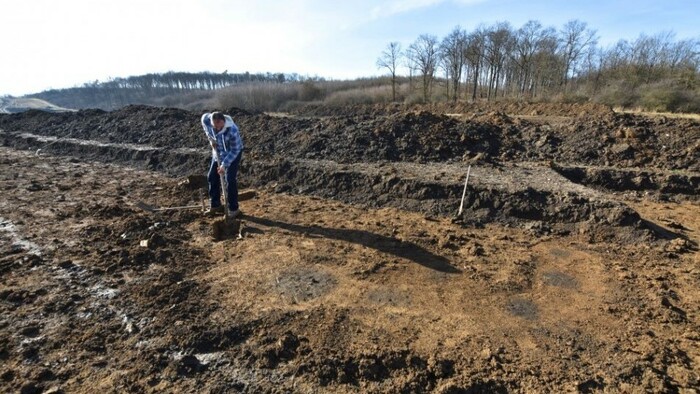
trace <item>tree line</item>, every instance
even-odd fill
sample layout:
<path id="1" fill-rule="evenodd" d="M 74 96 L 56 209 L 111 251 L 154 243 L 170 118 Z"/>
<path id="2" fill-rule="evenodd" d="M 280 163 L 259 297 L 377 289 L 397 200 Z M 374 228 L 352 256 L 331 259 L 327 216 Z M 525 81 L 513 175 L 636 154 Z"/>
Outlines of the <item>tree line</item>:
<path id="1" fill-rule="evenodd" d="M 543 26 L 540 22 L 531 20 L 516 29 L 507 22 L 501 22 L 488 26 L 481 25 L 470 32 L 458 26 L 441 39 L 429 34 L 422 34 L 404 50 L 399 42 L 390 42 L 377 59 L 377 67 L 388 71 L 392 81 L 392 92 L 396 100 L 396 78 L 407 73 L 413 87 L 419 91 L 425 103 L 435 96 L 436 81 L 445 89 L 441 96 L 455 101 L 460 98 L 472 100 L 505 98 L 532 99 L 572 95 L 593 96 L 613 85 L 622 90 L 666 80 L 673 81 L 675 89 L 697 90 L 697 78 L 700 71 L 700 42 L 696 39 L 676 40 L 673 32 L 664 32 L 650 36 L 642 33 L 635 41 L 621 40 L 606 49 L 598 45 L 599 35 L 584 22 L 577 20 L 568 21 L 559 29 Z"/>
<path id="2" fill-rule="evenodd" d="M 68 108 L 99 108 L 108 110 L 121 107 L 130 104 L 154 104 L 163 97 L 177 95 L 218 90 L 232 85 L 248 83 L 272 83 L 301 82 L 315 79 L 294 73 L 287 74 L 279 73 L 231 73 L 225 72 L 221 73 L 203 72 L 196 73 L 171 71 L 164 73 L 153 73 L 123 78 L 112 78 L 103 82 L 97 81 L 86 83 L 78 87 L 62 89 L 53 89 L 26 96 L 43 99 L 60 106 Z"/>
<path id="3" fill-rule="evenodd" d="M 390 42 L 375 62 L 379 69 L 388 70 L 388 83 L 382 78 L 359 79 L 354 81 L 326 81 L 322 78 L 280 73 L 201 73 L 178 72 L 156 73 L 86 83 L 82 86 L 65 89 L 54 89 L 26 96 L 40 98 L 66 108 L 99 108 L 109 110 L 132 104 L 142 104 L 191 108 L 207 107 L 218 101 L 250 106 L 246 109 L 283 110 L 293 104 L 312 102 L 335 105 L 397 101 L 414 102 L 509 99 L 544 101 L 595 101 L 617 106 L 700 113 L 700 41 L 696 39 L 677 40 L 671 31 L 651 35 L 641 34 L 634 41 L 621 40 L 613 45 L 600 46 L 598 33 L 582 21 L 572 19 L 559 28 L 543 26 L 539 21 L 529 21 L 517 29 L 507 22 L 479 26 L 469 32 L 457 25 L 443 38 L 423 33 L 405 48 L 397 42 Z"/>

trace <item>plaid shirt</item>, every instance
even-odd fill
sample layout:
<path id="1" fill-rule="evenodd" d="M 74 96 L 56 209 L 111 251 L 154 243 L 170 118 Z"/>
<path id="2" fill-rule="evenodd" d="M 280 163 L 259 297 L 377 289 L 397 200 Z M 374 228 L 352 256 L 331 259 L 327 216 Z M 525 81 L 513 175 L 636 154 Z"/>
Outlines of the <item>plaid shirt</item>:
<path id="1" fill-rule="evenodd" d="M 216 148 L 212 148 L 212 153 L 221 166 L 227 169 L 243 150 L 243 143 L 237 126 L 229 115 L 225 115 L 226 121 L 223 130 L 217 133 L 214 129 L 210 113 L 205 113 L 200 120 L 207 138 L 211 144 L 215 144 Z"/>

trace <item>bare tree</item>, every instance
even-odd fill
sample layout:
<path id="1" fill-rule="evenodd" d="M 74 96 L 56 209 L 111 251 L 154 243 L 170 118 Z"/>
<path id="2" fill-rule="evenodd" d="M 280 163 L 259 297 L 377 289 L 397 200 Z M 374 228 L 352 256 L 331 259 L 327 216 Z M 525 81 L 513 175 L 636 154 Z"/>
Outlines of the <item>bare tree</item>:
<path id="1" fill-rule="evenodd" d="M 430 35 L 422 35 L 417 38 L 415 42 L 408 47 L 407 55 L 411 68 L 416 70 L 420 73 L 422 84 L 423 100 L 427 102 L 431 92 L 438 60 L 438 50 L 437 37 Z"/>
<path id="2" fill-rule="evenodd" d="M 571 20 L 565 24 L 560 32 L 561 55 L 563 59 L 562 81 L 565 90 L 570 78 L 577 75 L 576 68 L 585 51 L 594 49 L 597 44 L 597 40 L 596 31 L 587 28 L 587 24 L 578 20 Z"/>
<path id="3" fill-rule="evenodd" d="M 686 39 L 673 43 L 669 51 L 669 65 L 673 68 L 687 68 L 695 71 L 696 72 L 700 72 L 700 40 L 694 39 Z"/>
<path id="4" fill-rule="evenodd" d="M 437 68 L 444 72 L 445 90 L 445 96 L 449 101 L 450 95 L 450 76 L 451 74 L 448 63 L 446 61 L 443 55 L 442 50 L 439 46 L 438 49 L 438 53 Z M 436 83 L 439 83 L 439 79 L 436 78 Z"/>
<path id="5" fill-rule="evenodd" d="M 453 99 L 456 102 L 459 95 L 459 88 L 462 77 L 462 73 L 466 60 L 466 56 L 467 34 L 460 26 L 456 26 L 443 40 L 440 46 L 440 56 L 452 85 Z M 448 90 L 448 99 L 449 97 L 449 88 Z"/>
<path id="6" fill-rule="evenodd" d="M 467 73 L 471 75 L 472 85 L 471 101 L 475 101 L 477 96 L 478 82 L 484 57 L 485 49 L 485 32 L 483 28 L 479 27 L 473 32 L 468 35 L 465 47 L 465 58 L 467 69 Z"/>
<path id="7" fill-rule="evenodd" d="M 486 32 L 486 47 L 485 58 L 488 68 L 488 90 L 487 97 L 489 100 L 493 97 L 497 96 L 506 60 L 508 59 L 515 40 L 510 24 L 506 22 L 502 22 L 497 24 Z"/>
<path id="8" fill-rule="evenodd" d="M 397 76 L 396 74 L 398 65 L 400 60 L 403 55 L 401 49 L 399 42 L 391 42 L 377 60 L 377 68 L 386 68 L 390 72 L 392 87 L 392 101 L 396 101 L 396 90 Z"/>
<path id="9" fill-rule="evenodd" d="M 620 40 L 616 44 L 601 52 L 600 67 L 600 72 L 609 80 L 625 81 L 634 86 L 670 78 L 677 78 L 681 75 L 689 75 L 691 80 L 696 79 L 692 76 L 700 71 L 700 40 L 689 40 L 673 41 L 674 33 L 670 32 L 663 32 L 653 36 L 641 35 L 631 43 L 625 40 Z"/>
<path id="10" fill-rule="evenodd" d="M 625 40 L 620 40 L 613 46 L 603 52 L 602 59 L 602 68 L 609 70 L 619 70 L 629 65 L 631 48 L 629 42 Z"/>
<path id="11" fill-rule="evenodd" d="M 538 52 L 534 55 L 533 62 L 535 65 L 535 73 L 534 75 L 535 85 L 532 92 L 533 96 L 544 95 L 553 90 L 560 88 L 561 82 L 561 74 L 559 70 L 563 68 L 561 59 L 558 53 L 558 39 L 554 33 L 542 38 Z"/>
<path id="12" fill-rule="evenodd" d="M 554 39 L 556 34 L 553 28 L 543 28 L 540 22 L 531 20 L 517 30 L 513 54 L 513 60 L 518 69 L 517 82 L 517 95 L 521 96 L 527 92 L 532 97 L 536 83 L 535 76 L 537 73 L 536 55 L 546 48 L 548 42 L 550 42 Z"/>

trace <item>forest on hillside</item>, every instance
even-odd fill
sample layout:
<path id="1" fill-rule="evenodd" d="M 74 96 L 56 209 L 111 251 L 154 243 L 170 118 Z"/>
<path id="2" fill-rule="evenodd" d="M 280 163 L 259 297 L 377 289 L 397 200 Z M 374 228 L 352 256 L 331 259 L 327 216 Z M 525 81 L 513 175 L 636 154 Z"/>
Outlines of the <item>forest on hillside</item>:
<path id="1" fill-rule="evenodd" d="M 673 32 L 662 32 L 655 35 L 642 34 L 634 41 L 621 40 L 609 47 L 600 47 L 598 33 L 584 22 L 573 20 L 566 23 L 559 29 L 543 26 L 539 21 L 530 21 L 516 29 L 506 22 L 478 27 L 470 32 L 457 26 L 443 39 L 430 35 L 421 35 L 403 51 L 398 42 L 391 42 L 376 63 L 394 76 L 397 65 L 405 64 L 411 76 L 416 76 L 423 102 L 433 100 L 438 85 L 442 85 L 444 91 L 437 96 L 449 100 L 484 98 L 489 101 L 504 98 L 534 100 L 563 100 L 586 101 L 590 99 L 623 107 L 635 105 L 650 107 L 661 106 L 668 110 L 698 110 L 698 73 L 700 69 L 700 40 L 676 40 Z M 439 78 L 445 83 L 435 84 Z"/>

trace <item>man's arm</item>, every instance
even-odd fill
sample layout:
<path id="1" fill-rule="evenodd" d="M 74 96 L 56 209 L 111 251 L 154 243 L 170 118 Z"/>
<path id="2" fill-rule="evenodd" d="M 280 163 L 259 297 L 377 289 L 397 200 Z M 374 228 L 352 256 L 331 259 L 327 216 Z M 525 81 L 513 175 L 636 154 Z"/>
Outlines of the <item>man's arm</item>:
<path id="1" fill-rule="evenodd" d="M 211 113 L 204 113 L 201 118 L 201 123 L 204 130 L 206 136 L 212 148 L 216 148 L 216 138 L 213 134 L 213 127 L 211 121 Z"/>
<path id="2" fill-rule="evenodd" d="M 232 125 L 230 130 L 225 137 L 225 147 L 224 145 L 225 153 L 221 165 L 227 169 L 236 157 L 239 155 L 243 148 L 242 141 L 239 131 L 236 125 Z"/>

